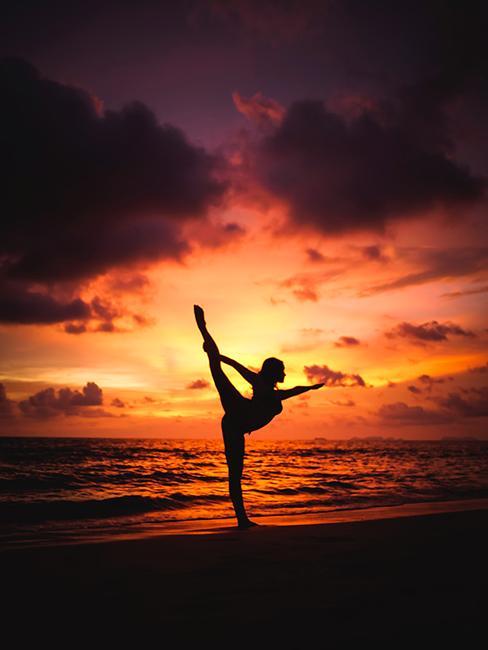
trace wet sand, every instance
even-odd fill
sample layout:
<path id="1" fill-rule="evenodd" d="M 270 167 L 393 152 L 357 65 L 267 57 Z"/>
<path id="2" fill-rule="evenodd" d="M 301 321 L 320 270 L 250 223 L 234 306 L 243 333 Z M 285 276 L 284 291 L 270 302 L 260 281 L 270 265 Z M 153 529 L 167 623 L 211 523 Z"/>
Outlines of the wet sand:
<path id="1" fill-rule="evenodd" d="M 245 531 L 222 529 L 200 534 L 175 534 L 131 540 L 2 551 L 0 555 L 2 566 L 2 591 L 6 598 L 2 610 L 4 634 L 14 631 L 17 646 L 27 637 L 55 644 L 77 640 L 98 644 L 132 639 L 139 644 L 185 647 L 255 647 L 326 648 L 350 642 L 387 642 L 397 647 L 456 641 L 466 646 L 485 633 L 486 617 L 488 511 L 481 501 L 479 509 L 401 516 L 371 520 L 263 526 Z"/>

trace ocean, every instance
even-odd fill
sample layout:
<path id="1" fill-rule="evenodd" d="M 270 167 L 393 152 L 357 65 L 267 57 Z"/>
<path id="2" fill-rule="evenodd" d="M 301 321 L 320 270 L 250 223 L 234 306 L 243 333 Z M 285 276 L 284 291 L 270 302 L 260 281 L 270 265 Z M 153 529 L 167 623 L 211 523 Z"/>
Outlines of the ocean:
<path id="1" fill-rule="evenodd" d="M 135 534 L 159 530 L 170 522 L 225 519 L 234 516 L 227 491 L 227 472 L 222 442 L 216 440 L 56 438 L 5 438 L 0 438 L 0 546 L 4 547 L 107 538 L 116 533 Z M 244 499 L 249 513 L 257 522 L 262 515 L 313 514 L 335 510 L 488 497 L 488 441 L 450 440 L 420 442 L 387 439 L 263 441 L 246 437 L 246 457 L 243 480 Z"/>

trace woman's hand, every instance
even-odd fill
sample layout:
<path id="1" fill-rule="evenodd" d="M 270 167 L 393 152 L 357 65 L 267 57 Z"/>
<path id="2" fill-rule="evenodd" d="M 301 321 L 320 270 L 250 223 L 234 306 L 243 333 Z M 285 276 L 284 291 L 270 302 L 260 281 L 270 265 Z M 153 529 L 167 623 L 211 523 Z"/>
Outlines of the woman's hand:
<path id="1" fill-rule="evenodd" d="M 324 386 L 326 384 L 322 383 L 318 383 L 320 384 L 315 384 L 310 387 L 311 390 L 316 390 Z"/>

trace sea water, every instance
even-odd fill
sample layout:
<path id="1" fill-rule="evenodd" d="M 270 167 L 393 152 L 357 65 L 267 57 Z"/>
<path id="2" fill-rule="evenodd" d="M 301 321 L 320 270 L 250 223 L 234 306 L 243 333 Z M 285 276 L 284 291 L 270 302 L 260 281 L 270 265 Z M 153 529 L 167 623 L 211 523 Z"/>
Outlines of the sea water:
<path id="1" fill-rule="evenodd" d="M 225 458 L 221 440 L 50 438 L 0 438 L 0 543 L 8 545 L 52 539 L 62 534 L 63 539 L 75 539 L 88 533 L 108 538 L 112 531 L 138 531 L 176 521 L 215 520 L 234 516 L 228 494 Z M 263 515 L 312 514 L 340 509 L 365 508 L 423 502 L 488 497 L 488 441 L 455 440 L 411 441 L 385 439 L 263 441 L 246 437 L 246 456 L 242 483 L 248 513 L 257 519 Z"/>

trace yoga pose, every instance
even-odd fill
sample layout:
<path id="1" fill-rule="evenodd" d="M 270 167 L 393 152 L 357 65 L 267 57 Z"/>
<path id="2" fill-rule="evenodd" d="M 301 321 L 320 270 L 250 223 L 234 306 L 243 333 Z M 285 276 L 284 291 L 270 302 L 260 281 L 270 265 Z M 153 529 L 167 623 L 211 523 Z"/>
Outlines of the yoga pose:
<path id="1" fill-rule="evenodd" d="M 207 330 L 203 309 L 195 304 L 194 309 L 196 321 L 204 340 L 203 348 L 208 356 L 211 373 L 220 398 L 224 413 L 222 420 L 222 428 L 229 479 L 229 492 L 238 523 L 239 528 L 247 528 L 257 525 L 248 518 L 244 505 L 241 484 L 244 461 L 245 447 L 244 434 L 262 428 L 282 411 L 282 400 L 322 387 L 322 383 L 309 386 L 298 386 L 285 390 L 277 390 L 276 383 L 285 381 L 284 363 L 276 358 L 268 358 L 263 362 L 261 370 L 257 373 L 250 370 L 231 358 L 221 355 L 216 343 Z M 245 398 L 231 382 L 222 369 L 222 362 L 235 368 L 253 387 L 253 399 Z"/>

